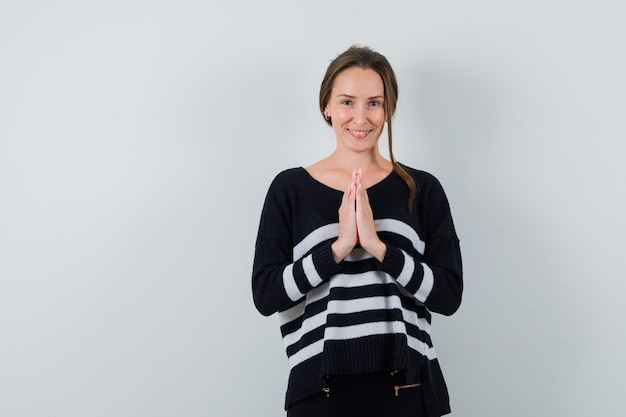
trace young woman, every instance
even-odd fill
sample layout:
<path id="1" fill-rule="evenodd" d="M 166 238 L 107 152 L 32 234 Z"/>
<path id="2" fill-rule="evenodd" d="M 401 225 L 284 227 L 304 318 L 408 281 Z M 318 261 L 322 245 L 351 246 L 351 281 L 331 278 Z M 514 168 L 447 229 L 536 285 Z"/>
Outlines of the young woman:
<path id="1" fill-rule="evenodd" d="M 448 394 L 430 336 L 431 311 L 449 316 L 459 308 L 463 288 L 460 250 L 447 199 L 439 182 L 432 175 L 397 163 L 392 152 L 392 119 L 396 106 L 398 90 L 394 73 L 386 57 L 369 48 L 353 46 L 332 61 L 322 82 L 320 93 L 320 112 L 336 134 L 336 150 L 326 158 L 306 168 L 292 168 L 278 174 L 269 188 L 260 221 L 252 277 L 253 296 L 256 307 L 264 315 L 279 313 L 281 331 L 290 367 L 285 407 L 289 417 L 316 416 L 439 416 L 450 412 Z M 386 123 L 390 161 L 380 154 L 378 142 Z"/>

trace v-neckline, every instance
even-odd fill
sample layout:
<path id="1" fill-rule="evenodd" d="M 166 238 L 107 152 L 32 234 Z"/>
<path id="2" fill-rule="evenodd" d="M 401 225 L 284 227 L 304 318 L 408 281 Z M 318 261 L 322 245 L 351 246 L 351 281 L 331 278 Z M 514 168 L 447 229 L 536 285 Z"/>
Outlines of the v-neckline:
<path id="1" fill-rule="evenodd" d="M 343 194 L 346 190 L 341 190 L 326 184 L 318 180 L 312 176 L 306 168 L 300 166 L 300 168 L 310 180 L 320 186 L 332 191 Z M 368 191 L 389 180 L 393 175 L 394 171 L 393 170 L 389 173 L 379 181 L 366 188 Z"/>

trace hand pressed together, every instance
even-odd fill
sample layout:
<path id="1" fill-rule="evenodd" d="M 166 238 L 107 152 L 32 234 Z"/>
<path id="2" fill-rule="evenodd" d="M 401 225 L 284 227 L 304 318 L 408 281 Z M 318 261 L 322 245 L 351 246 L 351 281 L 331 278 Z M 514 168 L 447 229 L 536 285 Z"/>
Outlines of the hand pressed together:
<path id="1" fill-rule="evenodd" d="M 367 191 L 362 187 L 362 173 L 359 169 L 352 172 L 351 182 L 348 188 L 344 193 L 338 212 L 339 216 L 339 234 L 337 239 L 331 246 L 334 258 L 337 263 L 341 262 L 354 248 L 358 243 L 363 249 L 382 262 L 386 251 L 386 244 L 380 240 L 376 232 L 372 210 L 369 201 Z"/>

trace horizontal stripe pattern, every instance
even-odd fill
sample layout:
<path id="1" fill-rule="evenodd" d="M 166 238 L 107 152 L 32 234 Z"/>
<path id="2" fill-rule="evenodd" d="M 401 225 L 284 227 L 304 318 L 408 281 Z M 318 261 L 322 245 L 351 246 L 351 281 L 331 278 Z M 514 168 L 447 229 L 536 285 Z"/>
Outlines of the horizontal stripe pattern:
<path id="1" fill-rule="evenodd" d="M 289 363 L 292 368 L 302 363 L 323 353 L 323 349 L 325 340 L 348 340 L 352 338 L 361 337 L 372 336 L 371 330 L 378 330 L 377 334 L 384 334 L 401 333 L 402 328 L 401 323 L 375 323 L 351 327 L 350 332 L 339 332 L 337 328 L 327 328 L 324 339 L 320 339 L 306 346 L 293 354 L 288 356 Z M 421 355 L 427 357 L 430 361 L 437 358 L 435 350 L 433 346 L 424 342 L 417 338 L 410 335 L 406 335 L 408 347 Z M 399 331 L 394 332 L 387 331 L 395 328 Z"/>
<path id="2" fill-rule="evenodd" d="M 426 301 L 432 290 L 434 285 L 434 276 L 432 270 L 425 263 L 421 263 L 423 270 L 423 277 L 422 281 L 418 290 L 415 294 L 416 299 L 422 303 Z"/>
<path id="3" fill-rule="evenodd" d="M 384 296 L 361 299 L 349 300 L 332 300 L 327 303 L 327 309 L 317 314 L 306 318 L 302 323 L 300 328 L 295 331 L 283 336 L 283 340 L 286 346 L 290 346 L 299 341 L 304 334 L 316 328 L 325 324 L 327 315 L 332 314 L 348 314 L 366 311 L 396 309 L 402 312 L 403 320 L 413 325 L 425 333 L 430 334 L 430 324 L 427 319 L 418 317 L 416 312 L 407 309 L 403 306 L 399 297 L 395 296 L 384 297 Z"/>
<path id="4" fill-rule="evenodd" d="M 302 264 L 303 270 L 307 279 L 308 279 L 308 283 L 310 287 L 315 287 L 321 284 L 323 280 L 320 276 L 315 268 L 312 257 L 311 255 L 303 259 Z"/>
<path id="5" fill-rule="evenodd" d="M 351 340 L 379 335 L 405 334 L 409 348 L 430 359 L 437 358 L 430 340 L 430 315 L 423 306 L 433 288 L 434 278 L 432 271 L 425 263 L 418 263 L 406 252 L 401 250 L 405 261 L 400 274 L 395 279 L 385 272 L 376 269 L 377 261 L 362 248 L 355 248 L 344 260 L 344 273 L 333 276 L 330 281 L 324 282 L 317 271 L 311 254 L 307 255 L 315 246 L 338 235 L 339 223 L 334 223 L 319 228 L 308 235 L 293 248 L 294 259 L 302 258 L 301 265 L 286 267 L 283 273 L 283 281 L 288 297 L 298 304 L 278 313 L 284 342 L 291 368 L 324 352 L 324 341 Z M 412 227 L 396 219 L 381 219 L 375 221 L 376 231 L 395 234 L 411 242 L 414 250 L 423 255 L 426 246 Z M 423 279 L 414 295 L 406 289 L 416 273 L 417 268 L 424 269 Z M 418 316 L 418 311 L 424 311 L 423 317 Z M 301 270 L 304 277 L 299 276 Z"/>
<path id="6" fill-rule="evenodd" d="M 387 232 L 402 236 L 409 240 L 416 251 L 423 255 L 425 251 L 425 243 L 411 226 L 397 219 L 388 218 L 375 220 L 375 227 L 378 232 Z M 337 237 L 339 233 L 339 223 L 331 223 L 315 230 L 309 234 L 296 245 L 293 250 L 293 258 L 298 259 L 303 256 L 319 243 Z M 363 249 L 357 249 L 355 253 L 368 254 Z"/>
<path id="7" fill-rule="evenodd" d="M 425 251 L 425 242 L 421 239 L 417 233 L 412 227 L 405 223 L 396 219 L 389 218 L 383 219 L 375 220 L 375 227 L 377 232 L 388 232 L 405 237 L 410 240 L 415 250 L 423 255 Z"/>
<path id="8" fill-rule="evenodd" d="M 339 223 L 332 223 L 327 225 L 326 225 L 319 228 L 310 233 L 293 248 L 293 259 L 298 259 L 302 257 L 318 244 L 324 241 L 338 237 L 339 231 Z"/>
<path id="9" fill-rule="evenodd" d="M 321 284 L 323 280 L 316 269 L 311 255 L 307 255 L 301 262 L 287 265 L 283 271 L 283 284 L 288 297 L 294 302 L 299 300 L 304 297 L 309 290 L 316 287 Z"/>
<path id="10" fill-rule="evenodd" d="M 305 295 L 301 293 L 295 281 L 295 277 L 293 271 L 294 264 L 290 264 L 285 267 L 283 274 L 283 284 L 286 292 L 288 296 L 292 301 L 297 301 Z"/>
<path id="11" fill-rule="evenodd" d="M 322 303 L 326 308 L 321 307 L 318 313 L 308 316 L 291 316 L 292 320 L 286 320 L 283 315 L 283 330 L 292 322 L 302 320 L 294 330 L 283 335 L 283 342 L 290 359 L 290 363 L 294 365 L 321 353 L 324 346 L 317 344 L 317 350 L 310 347 L 321 340 L 343 340 L 379 334 L 406 334 L 410 348 L 426 356 L 430 348 L 430 323 L 427 318 L 418 316 L 417 312 L 407 307 L 406 303 L 416 304 L 413 300 L 401 295 L 398 285 L 388 275 L 377 273 L 368 273 L 360 275 L 339 275 L 333 279 L 333 287 L 325 282 L 323 291 L 318 291 L 316 295 L 317 300 L 307 306 L 313 306 L 317 303 Z M 380 285 L 380 275 L 384 276 L 387 284 L 396 288 L 397 294 L 364 298 L 346 299 L 332 299 L 335 291 L 348 290 L 355 292 L 358 288 L 366 291 L 374 285 Z M 393 315 L 393 311 L 399 313 L 394 317 L 402 320 L 357 323 L 344 325 L 344 322 L 353 320 L 361 313 L 375 314 L 379 312 L 382 318 Z M 340 287 L 341 281 L 345 284 L 354 280 L 363 281 L 360 287 Z M 291 311 L 292 314 L 296 308 L 301 311 L 306 303 L 302 302 Z M 314 334 L 323 339 L 312 341 L 307 338 Z"/>

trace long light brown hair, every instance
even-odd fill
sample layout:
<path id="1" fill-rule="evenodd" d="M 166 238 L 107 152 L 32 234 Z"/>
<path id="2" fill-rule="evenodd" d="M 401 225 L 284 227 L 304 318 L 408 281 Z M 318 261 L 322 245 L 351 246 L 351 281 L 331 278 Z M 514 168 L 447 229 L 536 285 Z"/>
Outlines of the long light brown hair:
<path id="1" fill-rule="evenodd" d="M 409 195 L 408 206 L 410 211 L 417 192 L 417 186 L 414 180 L 408 173 L 395 159 L 392 148 L 392 118 L 395 112 L 398 96 L 398 87 L 394 71 L 385 56 L 368 47 L 353 45 L 334 59 L 329 65 L 320 87 L 319 102 L 321 114 L 328 125 L 332 126 L 332 120 L 324 118 L 324 112 L 330 99 L 335 80 L 340 73 L 352 67 L 374 70 L 381 77 L 384 87 L 384 97 L 383 106 L 385 111 L 387 126 L 389 155 L 395 172 L 405 181 L 409 189 Z"/>

